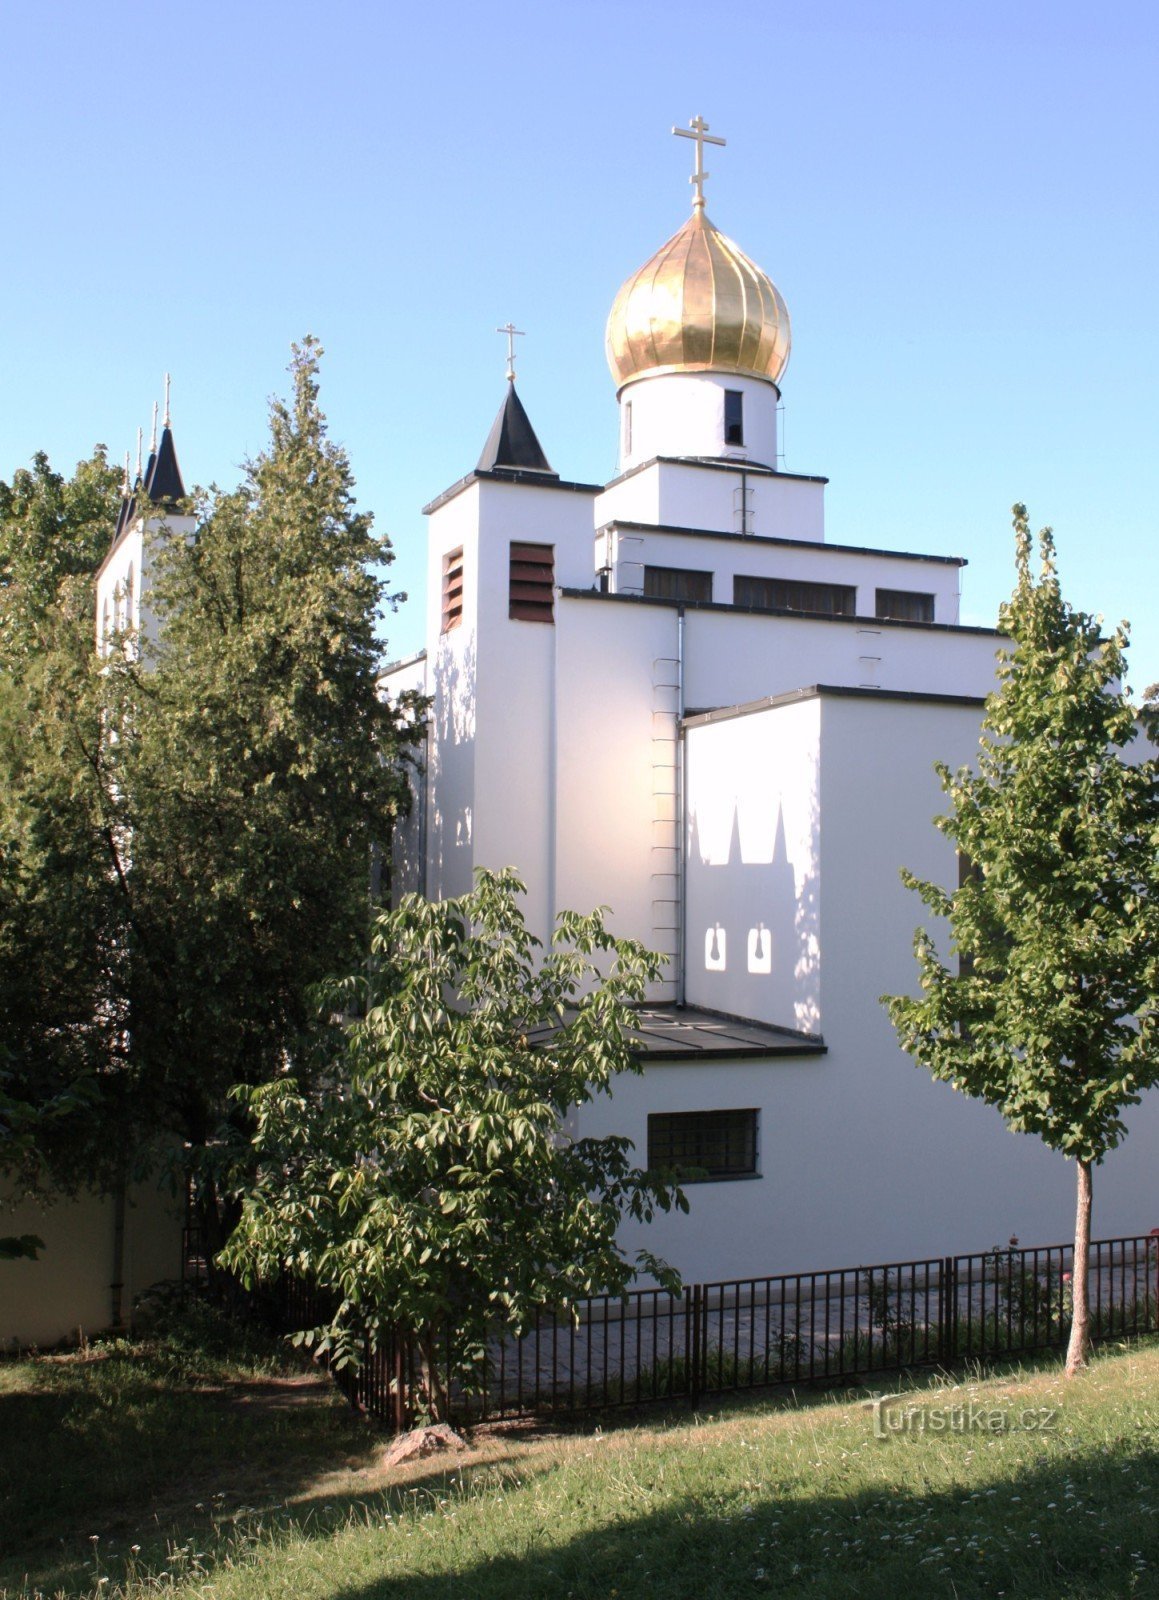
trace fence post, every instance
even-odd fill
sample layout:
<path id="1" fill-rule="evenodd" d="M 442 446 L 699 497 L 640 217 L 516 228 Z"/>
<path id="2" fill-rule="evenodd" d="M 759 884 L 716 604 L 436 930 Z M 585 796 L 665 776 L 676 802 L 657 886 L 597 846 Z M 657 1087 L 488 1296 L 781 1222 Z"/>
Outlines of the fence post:
<path id="1" fill-rule="evenodd" d="M 701 1396 L 701 1366 L 702 1362 L 701 1337 L 701 1312 L 703 1291 L 701 1284 L 694 1284 L 686 1295 L 686 1313 L 689 1319 L 691 1337 L 687 1340 L 688 1393 L 690 1408 L 698 1409 Z"/>
<path id="2" fill-rule="evenodd" d="M 940 1274 L 941 1290 L 939 1297 L 939 1333 L 938 1344 L 940 1361 L 945 1365 L 952 1361 L 954 1353 L 954 1326 L 957 1302 L 956 1266 L 954 1256 L 943 1257 Z"/>

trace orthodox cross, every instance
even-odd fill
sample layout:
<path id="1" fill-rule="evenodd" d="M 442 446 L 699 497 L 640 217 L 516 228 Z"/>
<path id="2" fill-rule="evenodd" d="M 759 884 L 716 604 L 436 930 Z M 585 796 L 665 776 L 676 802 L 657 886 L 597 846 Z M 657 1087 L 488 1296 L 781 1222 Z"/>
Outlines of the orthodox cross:
<path id="1" fill-rule="evenodd" d="M 518 336 L 525 336 L 523 330 L 517 330 L 511 321 L 495 330 L 501 333 L 506 333 L 508 342 L 507 363 L 507 381 L 514 383 L 515 377 L 515 355 L 514 338 Z"/>
<path id="2" fill-rule="evenodd" d="M 675 127 L 671 130 L 674 135 L 694 140 L 696 146 L 695 169 L 689 180 L 695 187 L 694 209 L 703 209 L 705 205 L 703 190 L 704 181 L 711 175 L 703 168 L 703 145 L 708 144 L 725 147 L 727 140 L 709 134 L 709 124 L 698 114 L 690 123 L 688 129 Z"/>
<path id="3" fill-rule="evenodd" d="M 164 392 L 164 406 L 163 427 L 167 429 L 171 426 L 170 415 L 170 375 L 167 371 L 165 375 Z"/>

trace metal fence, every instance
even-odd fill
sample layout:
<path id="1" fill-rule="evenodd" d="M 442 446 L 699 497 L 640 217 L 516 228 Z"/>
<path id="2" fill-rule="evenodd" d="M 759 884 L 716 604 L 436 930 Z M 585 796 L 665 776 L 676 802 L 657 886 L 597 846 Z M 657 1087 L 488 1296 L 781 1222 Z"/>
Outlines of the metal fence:
<path id="1" fill-rule="evenodd" d="M 468 1421 L 495 1420 L 537 1413 L 572 1414 L 664 1400 L 683 1400 L 697 1407 L 704 1396 L 773 1385 L 836 1384 L 899 1368 L 1034 1353 L 1066 1344 L 1071 1320 L 1071 1245 L 1025 1248 L 1012 1245 L 969 1255 L 691 1285 L 678 1298 L 656 1289 L 589 1298 L 562 1315 L 543 1310 L 520 1335 L 496 1331 L 483 1361 L 457 1376 L 451 1350 L 441 1354 L 454 1413 Z M 1152 1332 L 1159 1328 L 1159 1237 L 1142 1236 L 1091 1242 L 1089 1275 L 1092 1336 L 1103 1341 Z M 399 1430 L 421 1409 L 424 1378 L 412 1344 L 399 1336 L 364 1352 L 362 1364 L 333 1374 L 352 1403 Z M 298 1280 L 276 1285 L 271 1303 L 278 1324 L 288 1332 L 319 1323 L 330 1314 L 324 1299 Z"/>

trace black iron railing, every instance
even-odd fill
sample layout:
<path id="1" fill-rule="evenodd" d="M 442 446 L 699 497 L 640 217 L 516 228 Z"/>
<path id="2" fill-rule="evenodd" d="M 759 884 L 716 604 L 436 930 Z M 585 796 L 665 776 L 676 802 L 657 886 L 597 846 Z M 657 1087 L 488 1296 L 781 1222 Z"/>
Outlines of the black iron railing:
<path id="1" fill-rule="evenodd" d="M 1065 1345 L 1071 1320 L 1071 1245 L 1023 1248 L 1011 1245 L 966 1255 L 691 1285 L 676 1297 L 655 1288 L 589 1298 L 562 1315 L 544 1309 L 521 1334 L 496 1329 L 484 1359 L 464 1373 L 446 1349 L 438 1356 L 455 1413 L 468 1420 L 501 1419 L 536 1413 L 574 1413 L 679 1399 L 697 1406 L 706 1395 L 784 1384 L 836 1384 L 899 1368 L 1029 1354 Z M 1090 1253 L 1091 1336 L 1097 1341 L 1151 1333 L 1159 1328 L 1159 1237 L 1141 1236 L 1092 1242 Z M 334 1374 L 353 1404 L 399 1429 L 422 1407 L 424 1376 L 413 1343 L 398 1335 L 365 1350 L 361 1364 Z M 285 1280 L 272 1290 L 276 1321 L 287 1331 L 320 1324 L 331 1314 L 333 1302 L 299 1280 Z"/>

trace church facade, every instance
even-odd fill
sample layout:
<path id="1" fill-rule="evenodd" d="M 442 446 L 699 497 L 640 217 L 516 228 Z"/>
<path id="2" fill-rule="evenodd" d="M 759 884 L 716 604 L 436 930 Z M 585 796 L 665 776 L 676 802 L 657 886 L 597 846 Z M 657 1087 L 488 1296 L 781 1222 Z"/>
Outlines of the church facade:
<path id="1" fill-rule="evenodd" d="M 665 978 L 640 1016 L 642 1071 L 576 1117 L 576 1133 L 629 1135 L 640 1163 L 690 1164 L 706 1175 L 686 1188 L 692 1209 L 625 1234 L 699 1281 L 978 1251 L 1016 1235 L 1028 1243 L 1067 1239 L 1074 1219 L 1070 1164 L 917 1069 L 900 1051 L 879 997 L 914 986 L 913 931 L 924 910 L 899 879 L 900 866 L 953 888 L 958 859 L 931 819 L 945 807 L 933 763 L 970 763 L 1001 636 L 959 621 L 960 559 L 830 541 L 824 524 L 825 479 L 778 469 L 778 402 L 791 342 L 787 309 L 772 280 L 706 217 L 700 156 L 706 125 L 698 119 L 693 215 L 618 291 L 607 326 L 607 352 L 619 402 L 620 468 L 609 484 L 575 483 L 553 469 L 510 379 L 478 465 L 430 503 L 425 651 L 383 673 L 384 693 L 417 688 L 431 698 L 426 758 L 410 819 L 395 841 L 395 884 L 437 898 L 465 892 L 476 868 L 514 866 L 527 884 L 527 921 L 545 939 L 559 910 L 609 906 L 612 931 L 640 938 L 666 957 Z M 1095 1235 L 1140 1234 L 1158 1220 L 1149 1176 L 1157 1113 L 1148 1102 L 1130 1118 L 1133 1133 L 1096 1182 Z"/>

